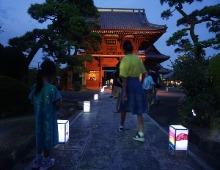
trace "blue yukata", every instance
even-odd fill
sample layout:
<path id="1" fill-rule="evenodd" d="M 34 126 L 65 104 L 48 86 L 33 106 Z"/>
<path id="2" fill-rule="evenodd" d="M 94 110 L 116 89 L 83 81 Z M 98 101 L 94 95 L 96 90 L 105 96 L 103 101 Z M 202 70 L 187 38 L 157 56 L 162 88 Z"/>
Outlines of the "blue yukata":
<path id="1" fill-rule="evenodd" d="M 60 98 L 61 100 L 61 95 L 57 88 L 53 85 L 49 83 L 45 83 L 47 84 L 44 84 L 40 92 L 36 95 L 34 95 L 34 90 L 35 92 L 36 85 L 33 86 L 29 95 L 29 98 L 34 106 L 35 118 L 36 138 L 36 149 L 40 150 L 45 149 L 51 150 L 58 142 L 58 131 L 57 118 L 56 107 L 56 103 Z"/>

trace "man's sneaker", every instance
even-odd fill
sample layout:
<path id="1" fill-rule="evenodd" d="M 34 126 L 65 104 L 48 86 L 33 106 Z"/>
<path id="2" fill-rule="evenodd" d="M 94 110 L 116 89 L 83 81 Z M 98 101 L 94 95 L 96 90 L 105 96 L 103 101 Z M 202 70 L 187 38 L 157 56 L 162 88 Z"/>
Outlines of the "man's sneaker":
<path id="1" fill-rule="evenodd" d="M 137 141 L 144 142 L 145 140 L 144 136 L 140 136 L 138 132 L 137 135 L 132 138 Z"/>
<path id="2" fill-rule="evenodd" d="M 40 167 L 42 164 L 43 156 L 41 155 L 37 155 L 33 162 L 32 168 L 33 167 L 35 169 L 41 168 Z"/>
<path id="3" fill-rule="evenodd" d="M 120 125 L 119 126 L 119 131 L 124 131 L 124 127 Z"/>
<path id="4" fill-rule="evenodd" d="M 55 159 L 51 158 L 44 158 L 42 162 L 42 167 L 41 165 L 40 170 L 46 170 L 54 166 L 55 164 Z"/>

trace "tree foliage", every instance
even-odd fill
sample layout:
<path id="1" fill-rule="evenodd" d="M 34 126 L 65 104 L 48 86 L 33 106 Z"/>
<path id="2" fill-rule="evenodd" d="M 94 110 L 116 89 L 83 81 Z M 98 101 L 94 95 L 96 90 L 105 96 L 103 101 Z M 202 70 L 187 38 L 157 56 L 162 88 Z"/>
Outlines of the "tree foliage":
<path id="1" fill-rule="evenodd" d="M 214 89 L 215 95 L 218 102 L 219 104 L 220 102 L 220 52 L 219 54 L 212 58 L 210 61 L 208 68 L 211 79 L 212 84 Z M 219 105 L 219 109 L 220 111 L 220 107 Z"/>
<path id="2" fill-rule="evenodd" d="M 40 48 L 42 48 L 45 55 L 54 57 L 55 61 L 59 63 L 67 63 L 70 59 L 68 57 L 75 56 L 80 48 L 86 49 L 87 48 L 95 50 L 93 51 L 99 50 L 100 46 L 101 38 L 98 34 L 90 32 L 90 29 L 95 27 L 98 28 L 99 26 L 93 20 L 89 19 L 98 17 L 98 11 L 94 5 L 93 0 L 46 0 L 46 2 L 42 4 L 37 4 L 31 5 L 28 11 L 32 18 L 37 20 L 40 23 L 47 23 L 48 25 L 46 29 L 34 29 L 33 31 L 29 32 L 22 36 L 14 38 L 9 41 L 10 45 L 14 46 L 22 50 L 26 54 L 27 58 L 27 65 L 29 65 L 35 55 Z M 74 50 L 74 54 L 70 53 Z"/>
<path id="3" fill-rule="evenodd" d="M 198 61 L 195 57 L 187 56 L 180 56 L 171 64 L 173 64 L 174 76 L 175 79 L 181 81 L 187 95 L 188 96 L 190 97 L 194 97 L 199 94 L 207 90 L 211 86 L 209 74 L 208 69 L 209 60 L 207 59 L 203 59 L 202 61 Z"/>
<path id="4" fill-rule="evenodd" d="M 200 58 L 204 56 L 204 49 L 208 47 L 210 47 L 216 49 L 220 49 L 220 4 L 217 4 L 213 6 L 207 6 L 200 10 L 195 10 L 190 13 L 187 13 L 183 6 L 186 4 L 190 5 L 191 4 L 197 1 L 198 2 L 202 2 L 202 0 L 160 0 L 161 4 L 167 4 L 170 8 L 161 13 L 161 17 L 164 19 L 168 19 L 173 16 L 173 12 L 178 12 L 181 16 L 181 18 L 177 20 L 177 26 L 181 26 L 182 29 L 181 29 L 176 32 L 167 40 L 167 44 L 168 46 L 172 45 L 177 46 L 177 48 L 174 52 L 183 53 L 193 53 L 198 58 Z M 201 41 L 200 42 L 199 37 L 196 33 L 195 28 L 198 25 L 203 23 L 206 23 L 206 26 L 209 32 L 214 33 L 215 37 L 206 40 Z M 190 36 L 191 40 L 189 38 Z"/>
<path id="5" fill-rule="evenodd" d="M 10 77 L 15 79 L 24 81 L 25 77 L 25 74 L 27 73 L 27 69 L 28 68 L 24 67 L 25 60 L 25 57 L 21 51 L 14 47 L 5 47 L 0 44 L 0 74 L 1 76 L 5 76 Z"/>

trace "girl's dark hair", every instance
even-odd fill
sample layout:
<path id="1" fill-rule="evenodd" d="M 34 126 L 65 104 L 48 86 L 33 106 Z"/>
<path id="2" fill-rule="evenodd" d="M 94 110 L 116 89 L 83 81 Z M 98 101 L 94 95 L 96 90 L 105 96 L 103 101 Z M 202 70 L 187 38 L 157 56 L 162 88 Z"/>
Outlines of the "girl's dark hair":
<path id="1" fill-rule="evenodd" d="M 41 90 L 43 86 L 43 77 L 45 77 L 49 78 L 56 75 L 56 66 L 54 62 L 48 59 L 45 59 L 41 65 L 40 68 L 37 73 L 36 84 L 36 88 L 34 94 L 34 95 L 38 95 L 36 94 L 40 93 Z"/>
<path id="2" fill-rule="evenodd" d="M 125 52 L 126 53 L 132 53 L 133 51 L 133 46 L 130 40 L 125 40 L 123 43 L 123 49 Z"/>

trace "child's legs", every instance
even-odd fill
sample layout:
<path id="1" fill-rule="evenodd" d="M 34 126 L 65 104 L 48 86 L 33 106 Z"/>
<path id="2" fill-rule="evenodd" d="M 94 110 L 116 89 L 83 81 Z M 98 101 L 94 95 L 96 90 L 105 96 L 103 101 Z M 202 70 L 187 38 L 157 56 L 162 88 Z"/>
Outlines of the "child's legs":
<path id="1" fill-rule="evenodd" d="M 144 130 L 144 120 L 142 114 L 138 114 L 137 116 L 138 120 L 138 130 L 139 132 L 143 132 Z"/>
<path id="2" fill-rule="evenodd" d="M 121 118 L 120 125 L 123 126 L 124 126 L 124 125 L 126 118 L 126 112 L 122 112 L 121 114 Z"/>

